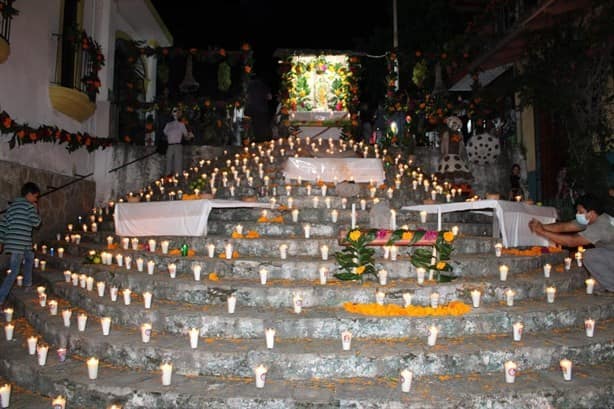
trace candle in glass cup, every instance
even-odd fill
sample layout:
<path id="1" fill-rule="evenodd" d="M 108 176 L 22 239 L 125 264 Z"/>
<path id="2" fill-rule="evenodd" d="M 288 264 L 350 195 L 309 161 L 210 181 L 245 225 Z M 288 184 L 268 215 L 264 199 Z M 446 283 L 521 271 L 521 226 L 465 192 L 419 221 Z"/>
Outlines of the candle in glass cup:
<path id="1" fill-rule="evenodd" d="M 407 369 L 404 369 L 401 373 L 400 375 L 401 391 L 405 393 L 409 393 L 411 389 L 411 387 L 413 376 L 413 372 Z"/>
<path id="2" fill-rule="evenodd" d="M 79 313 L 77 317 L 78 330 L 79 332 L 83 332 L 85 331 L 88 317 L 87 314 L 83 313 Z"/>
<path id="3" fill-rule="evenodd" d="M 507 277 L 508 275 L 509 269 L 507 265 L 506 265 L 503 264 L 499 266 L 500 280 L 503 281 L 507 281 Z"/>
<path id="4" fill-rule="evenodd" d="M 11 341 L 13 339 L 14 331 L 14 325 L 10 323 L 9 323 L 4 326 L 5 333 L 5 337 L 7 341 Z"/>
<path id="5" fill-rule="evenodd" d="M 3 408 L 9 408 L 10 403 L 11 389 L 11 385 L 9 384 L 3 384 L 5 385 L 0 386 L 0 406 Z"/>
<path id="6" fill-rule="evenodd" d="M 31 336 L 27 338 L 28 351 L 29 355 L 34 355 L 36 354 L 36 350 L 38 339 L 36 336 Z"/>
<path id="7" fill-rule="evenodd" d="M 571 263 L 572 259 L 570 257 L 566 257 L 564 260 L 564 266 L 565 270 L 570 270 L 571 268 Z"/>
<path id="8" fill-rule="evenodd" d="M 105 282 L 99 281 L 96 284 L 98 296 L 101 297 L 105 296 L 104 295 L 106 285 Z"/>
<path id="9" fill-rule="evenodd" d="M 5 319 L 6 322 L 11 322 L 14 312 L 13 308 L 8 307 L 4 309 Z"/>
<path id="10" fill-rule="evenodd" d="M 458 236 L 459 232 L 459 226 L 456 226 L 456 225 L 452 227 L 451 231 L 455 237 Z"/>
<path id="11" fill-rule="evenodd" d="M 502 253 L 503 246 L 502 243 L 497 243 L 494 245 L 495 251 L 496 258 L 497 257 L 501 257 Z"/>
<path id="12" fill-rule="evenodd" d="M 303 304 L 303 299 L 300 293 L 293 293 L 293 307 L 294 313 L 299 314 L 301 313 Z"/>
<path id="13" fill-rule="evenodd" d="M 314 196 L 312 200 L 313 206 L 313 208 L 318 208 L 319 206 L 319 198 L 316 196 Z"/>
<path id="14" fill-rule="evenodd" d="M 163 363 L 161 366 L 162 375 L 161 377 L 163 386 L 169 386 L 171 385 L 172 373 L 173 364 L 169 362 L 166 363 Z"/>
<path id="15" fill-rule="evenodd" d="M 131 295 L 132 291 L 129 289 L 124 289 L 122 293 L 123 295 L 124 304 L 126 305 L 130 305 L 131 303 Z"/>
<path id="16" fill-rule="evenodd" d="M 49 347 L 45 345 L 40 345 L 38 346 L 37 347 L 37 352 L 38 362 L 39 366 L 45 366 L 47 358 L 48 353 L 48 349 Z"/>
<path id="17" fill-rule="evenodd" d="M 112 286 L 109 292 L 111 301 L 116 302 L 118 297 L 119 290 L 116 286 Z"/>
<path id="18" fill-rule="evenodd" d="M 154 273 L 155 267 L 155 263 L 153 260 L 149 260 L 147 263 L 147 271 L 148 275 L 153 275 Z"/>
<path id="19" fill-rule="evenodd" d="M 132 251 L 133 250 L 138 250 L 139 240 L 138 238 L 132 238 L 130 242 L 131 242 Z"/>
<path id="20" fill-rule="evenodd" d="M 379 284 L 384 286 L 387 285 L 388 272 L 384 269 L 380 269 L 377 274 Z"/>
<path id="21" fill-rule="evenodd" d="M 101 326 L 103 335 L 108 336 L 110 332 L 111 322 L 111 318 L 109 317 L 101 317 Z"/>
<path id="22" fill-rule="evenodd" d="M 361 199 L 360 202 L 360 207 L 362 211 L 366 210 L 366 201 L 365 199 Z"/>
<path id="23" fill-rule="evenodd" d="M 398 252 L 398 248 L 396 245 L 392 245 L 389 249 L 390 259 L 391 261 L 395 261 L 397 260 Z"/>
<path id="24" fill-rule="evenodd" d="M 191 349 L 196 349 L 198 346 L 200 331 L 198 328 L 192 328 L 188 331 L 189 335 L 190 345 Z"/>
<path id="25" fill-rule="evenodd" d="M 347 351 L 351 350 L 352 333 L 348 330 L 346 330 L 341 333 L 342 346 L 342 350 Z"/>
<path id="26" fill-rule="evenodd" d="M 332 201 L 330 197 L 326 197 L 325 200 L 325 206 L 328 210 L 329 208 L 330 210 L 331 206 Z"/>
<path id="27" fill-rule="evenodd" d="M 268 276 L 268 271 L 266 268 L 262 268 L 259 270 L 259 274 L 260 280 L 261 285 L 266 285 Z"/>
<path id="28" fill-rule="evenodd" d="M 428 333 L 427 344 L 428 346 L 432 346 L 436 345 L 439 329 L 435 326 L 433 325 L 428 328 Z"/>
<path id="29" fill-rule="evenodd" d="M 136 264 L 138 273 L 139 272 L 143 272 L 144 266 L 144 262 L 143 258 L 140 257 L 136 259 Z"/>
<path id="30" fill-rule="evenodd" d="M 406 292 L 402 294 L 402 295 L 404 302 L 404 307 L 406 308 L 412 304 L 412 294 L 408 292 Z"/>
<path id="31" fill-rule="evenodd" d="M 256 384 L 256 388 L 264 388 L 265 382 L 266 380 L 267 368 L 262 365 L 257 366 L 259 367 L 254 368 L 255 380 Z"/>
<path id="32" fill-rule="evenodd" d="M 375 300 L 378 305 L 384 305 L 386 295 L 385 292 L 380 289 L 377 289 L 375 295 Z"/>
<path id="33" fill-rule="evenodd" d="M 505 379 L 506 383 L 514 383 L 517 372 L 517 366 L 515 362 L 511 361 L 506 361 L 504 364 L 505 375 Z"/>
<path id="34" fill-rule="evenodd" d="M 281 244 L 279 248 L 280 252 L 280 257 L 283 261 L 284 260 L 287 258 L 287 253 L 288 245 L 286 244 Z"/>
<path id="35" fill-rule="evenodd" d="M 584 321 L 585 331 L 587 337 L 593 337 L 594 335 L 595 325 L 595 321 L 596 320 L 589 318 Z"/>
<path id="36" fill-rule="evenodd" d="M 310 224 L 306 224 L 303 226 L 304 230 L 304 237 L 307 239 L 309 239 L 311 234 L 311 226 Z"/>
<path id="37" fill-rule="evenodd" d="M 91 291 L 93 290 L 94 282 L 94 278 L 90 276 L 87 276 L 85 280 L 85 287 L 87 291 Z"/>
<path id="38" fill-rule="evenodd" d="M 156 250 L 156 244 L 157 246 L 156 240 L 153 239 L 149 239 L 148 242 L 149 251 L 151 252 L 155 252 Z"/>
<path id="39" fill-rule="evenodd" d="M 417 279 L 417 283 L 419 284 L 423 284 L 424 282 L 426 270 L 422 267 L 418 267 L 417 269 L 416 267 Z"/>
<path id="40" fill-rule="evenodd" d="M 266 328 L 265 331 L 265 338 L 266 348 L 269 349 L 273 349 L 274 347 L 274 342 L 276 331 L 274 328 Z"/>
<path id="41" fill-rule="evenodd" d="M 152 329 L 152 325 L 149 323 L 143 323 L 140 328 L 141 334 L 141 338 L 143 343 L 149 343 L 151 338 Z"/>
<path id="42" fill-rule="evenodd" d="M 128 250 L 129 248 L 130 242 L 129 238 L 123 238 L 121 239 L 122 247 L 124 250 Z"/>
<path id="43" fill-rule="evenodd" d="M 551 269 L 551 264 L 547 263 L 548 264 L 544 264 L 543 269 L 544 276 L 545 278 L 549 278 L 550 277 Z"/>
<path id="44" fill-rule="evenodd" d="M 66 405 L 66 399 L 62 396 L 58 396 L 52 400 L 52 409 L 65 409 Z"/>
<path id="45" fill-rule="evenodd" d="M 327 267 L 320 267 L 319 272 L 319 281 L 321 285 L 326 285 L 327 283 L 327 281 L 329 270 Z"/>
<path id="46" fill-rule="evenodd" d="M 68 328 L 69 327 L 71 326 L 71 321 L 72 311 L 69 309 L 66 309 L 62 310 L 62 315 L 64 326 Z"/>
<path id="47" fill-rule="evenodd" d="M 231 258 L 232 260 L 233 252 L 233 247 L 232 243 L 226 243 L 224 247 L 225 247 L 225 258 L 230 260 Z"/>
<path id="48" fill-rule="evenodd" d="M 91 380 L 96 380 L 98 376 L 99 359 L 92 357 L 86 361 L 86 363 L 88 370 L 88 378 Z"/>
<path id="49" fill-rule="evenodd" d="M 438 308 L 439 304 L 440 295 L 436 292 L 434 292 L 430 294 L 430 304 L 432 308 Z"/>
<path id="50" fill-rule="evenodd" d="M 562 359 L 560 362 L 560 366 L 564 380 L 567 381 L 571 381 L 572 379 L 572 362 L 568 359 Z"/>
<path id="51" fill-rule="evenodd" d="M 327 245 L 323 244 L 320 248 L 322 260 L 326 261 L 327 260 L 328 260 L 329 253 L 329 249 Z"/>
<path id="52" fill-rule="evenodd" d="M 509 306 L 513 306 L 514 304 L 514 300 L 515 292 L 511 289 L 509 289 L 505 291 L 506 301 L 506 305 Z"/>
<path id="53" fill-rule="evenodd" d="M 334 223 L 336 223 L 338 219 L 338 211 L 336 209 L 332 209 L 334 210 L 331 210 L 331 221 Z"/>
<path id="54" fill-rule="evenodd" d="M 593 278 L 589 278 L 585 280 L 586 288 L 586 294 L 593 294 L 594 289 L 596 282 Z"/>
<path id="55" fill-rule="evenodd" d="M 177 269 L 176 268 L 176 264 L 172 263 L 169 263 L 167 266 L 170 278 L 176 278 L 176 273 Z"/>
<path id="56" fill-rule="evenodd" d="M 49 307 L 49 311 L 50 315 L 57 315 L 58 309 L 58 304 L 56 300 L 50 300 L 48 303 Z"/>
<path id="57" fill-rule="evenodd" d="M 578 267 L 582 267 L 583 265 L 583 257 L 582 252 L 578 251 L 579 252 L 576 252 L 574 256 Z"/>
<path id="58" fill-rule="evenodd" d="M 427 212 L 425 211 L 420 211 L 420 222 L 422 223 L 426 223 L 427 221 Z"/>
<path id="59" fill-rule="evenodd" d="M 481 293 L 479 290 L 475 289 L 471 291 L 472 304 L 474 308 L 479 308 L 480 305 Z"/>
<path id="60" fill-rule="evenodd" d="M 39 266 L 40 264 L 40 269 L 41 271 L 45 271 L 46 269 L 47 262 L 45 260 L 41 260 Z"/>
<path id="61" fill-rule="evenodd" d="M 161 250 L 163 254 L 168 254 L 168 251 L 170 243 L 168 240 L 163 240 L 161 243 Z"/>
<path id="62" fill-rule="evenodd" d="M 524 325 L 520 322 L 517 322 L 513 324 L 513 340 L 517 342 L 521 340 L 523 332 Z"/>
<path id="63" fill-rule="evenodd" d="M 548 303 L 554 303 L 556 292 L 556 288 L 552 286 L 546 288 L 546 292 L 547 300 Z"/>
<path id="64" fill-rule="evenodd" d="M 145 309 L 149 309 L 151 308 L 152 300 L 152 293 L 148 291 L 146 291 L 142 294 L 143 296 L 144 303 L 144 307 Z"/>
<path id="65" fill-rule="evenodd" d="M 120 254 L 118 254 L 114 257 L 116 258 L 116 262 L 119 267 L 122 267 L 123 265 L 123 256 Z"/>
<path id="66" fill-rule="evenodd" d="M 227 297 L 227 309 L 228 313 L 232 314 L 235 312 L 236 306 L 236 296 L 233 294 L 232 294 Z"/>

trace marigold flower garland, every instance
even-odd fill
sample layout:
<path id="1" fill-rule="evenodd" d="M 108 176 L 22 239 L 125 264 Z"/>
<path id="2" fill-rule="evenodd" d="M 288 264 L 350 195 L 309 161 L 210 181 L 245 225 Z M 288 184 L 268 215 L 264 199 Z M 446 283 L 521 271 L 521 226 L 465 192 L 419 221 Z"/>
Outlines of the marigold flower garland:
<path id="1" fill-rule="evenodd" d="M 347 302 L 343 304 L 344 309 L 348 312 L 356 314 L 371 316 L 382 317 L 408 316 L 415 317 L 438 316 L 458 316 L 463 315 L 471 311 L 471 306 L 459 301 L 453 301 L 448 304 L 440 306 L 436 308 L 421 306 L 415 306 L 411 305 L 406 307 L 394 304 L 390 304 L 382 305 L 373 303 L 369 304 L 358 304 Z"/>

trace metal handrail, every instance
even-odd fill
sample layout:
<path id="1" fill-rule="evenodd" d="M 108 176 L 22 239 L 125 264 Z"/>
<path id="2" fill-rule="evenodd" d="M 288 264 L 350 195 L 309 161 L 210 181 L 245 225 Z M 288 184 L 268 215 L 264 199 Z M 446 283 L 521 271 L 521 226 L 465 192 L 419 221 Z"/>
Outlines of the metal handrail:
<path id="1" fill-rule="evenodd" d="M 46 196 L 63 189 L 67 187 L 93 175 L 94 173 L 92 172 L 86 175 L 75 175 L 78 177 L 58 187 L 49 187 L 48 186 L 49 190 L 39 195 L 39 198 Z M 9 208 L 6 208 L 2 210 L 1 209 L 0 214 L 4 214 L 8 209 Z"/>
<path id="2" fill-rule="evenodd" d="M 119 166 L 108 171 L 108 173 L 112 173 L 117 171 L 123 168 L 140 161 L 150 157 L 158 153 L 157 151 L 154 151 L 150 153 L 138 158 L 131 161 L 125 163 Z"/>

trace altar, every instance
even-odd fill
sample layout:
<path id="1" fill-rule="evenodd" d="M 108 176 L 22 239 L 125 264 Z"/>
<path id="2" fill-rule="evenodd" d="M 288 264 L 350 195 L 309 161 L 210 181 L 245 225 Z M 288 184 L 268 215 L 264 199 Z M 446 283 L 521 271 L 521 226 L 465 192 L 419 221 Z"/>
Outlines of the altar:
<path id="1" fill-rule="evenodd" d="M 212 208 L 239 208 L 244 207 L 271 208 L 271 203 L 249 202 L 237 200 L 174 200 L 166 201 L 129 203 L 124 202 L 115 204 L 114 220 L 116 233 L 120 236 L 129 237 L 156 236 L 206 236 L 208 219 Z"/>
<path id="2" fill-rule="evenodd" d="M 353 181 L 359 183 L 373 183 L 380 184 L 385 181 L 385 173 L 380 159 L 370 158 L 311 158 L 289 157 L 283 166 L 283 173 L 286 180 L 293 179 L 300 179 L 310 181 L 336 182 L 349 181 Z"/>
<path id="3" fill-rule="evenodd" d="M 524 203 L 498 200 L 479 200 L 475 201 L 405 206 L 400 209 L 404 211 L 423 211 L 437 215 L 438 230 L 442 230 L 442 213 L 465 211 L 483 212 L 487 211 L 493 214 L 493 235 L 501 235 L 502 243 L 505 247 L 534 246 L 549 246 L 548 240 L 531 232 L 528 227 L 530 220 L 534 218 L 545 224 L 555 222 L 557 217 L 557 211 L 554 207 L 538 206 Z"/>

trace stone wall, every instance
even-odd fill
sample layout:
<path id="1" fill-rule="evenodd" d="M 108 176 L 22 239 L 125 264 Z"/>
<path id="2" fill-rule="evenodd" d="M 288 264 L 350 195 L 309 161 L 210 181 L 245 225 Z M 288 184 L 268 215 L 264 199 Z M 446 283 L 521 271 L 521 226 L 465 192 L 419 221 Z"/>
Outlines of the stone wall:
<path id="1" fill-rule="evenodd" d="M 35 241 L 55 237 L 56 233 L 65 231 L 66 224 L 74 221 L 77 216 L 87 213 L 94 205 L 96 187 L 94 181 L 82 180 L 61 190 L 42 197 L 39 202 L 41 215 L 43 222 L 41 228 L 35 231 L 34 237 Z M 48 187 L 58 187 L 75 179 L 74 178 L 10 162 L 0 160 L 0 211 L 8 206 L 8 202 L 19 196 L 22 185 L 26 182 L 31 181 L 37 184 L 43 193 L 49 190 Z"/>

